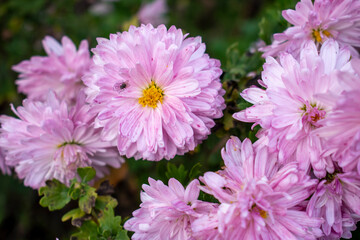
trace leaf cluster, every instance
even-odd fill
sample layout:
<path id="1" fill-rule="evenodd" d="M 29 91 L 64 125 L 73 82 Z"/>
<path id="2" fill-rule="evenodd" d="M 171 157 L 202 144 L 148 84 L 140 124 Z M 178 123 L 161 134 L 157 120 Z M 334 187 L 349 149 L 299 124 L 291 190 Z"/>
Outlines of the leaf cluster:
<path id="1" fill-rule="evenodd" d="M 185 186 L 191 181 L 194 179 L 198 178 L 202 173 L 201 168 L 201 164 L 197 163 L 189 170 L 186 169 L 182 163 L 178 166 L 172 163 L 168 162 L 166 166 L 166 169 L 165 176 L 163 176 L 163 179 L 168 181 L 171 177 L 176 179 Z"/>
<path id="2" fill-rule="evenodd" d="M 78 228 L 76 232 L 71 235 L 71 240 L 124 240 L 129 239 L 126 232 L 121 225 L 122 221 L 120 216 L 115 216 L 114 209 L 118 203 L 116 199 L 109 195 L 104 195 L 88 184 L 95 176 L 96 173 L 94 169 L 90 167 L 85 167 L 77 170 L 81 180 L 75 178 L 71 180 L 69 187 L 55 179 L 51 181 L 47 181 L 46 186 L 39 188 L 39 195 L 43 197 L 40 200 L 40 205 L 49 209 L 51 211 L 63 209 L 71 200 L 78 201 L 78 208 L 73 209 L 66 213 L 62 218 L 62 222 L 70 220 L 72 225 Z"/>

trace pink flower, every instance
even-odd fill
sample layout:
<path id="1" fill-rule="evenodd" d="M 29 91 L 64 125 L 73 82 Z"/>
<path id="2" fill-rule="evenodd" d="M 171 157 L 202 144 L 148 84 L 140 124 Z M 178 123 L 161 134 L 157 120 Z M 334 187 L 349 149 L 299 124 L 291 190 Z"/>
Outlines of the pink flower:
<path id="1" fill-rule="evenodd" d="M 353 67 L 357 74 L 349 74 L 342 72 L 338 73 L 339 80 L 344 86 L 347 89 L 337 98 L 331 98 L 327 95 L 321 96 L 331 104 L 334 105 L 334 110 L 328 117 L 321 121 L 322 127 L 315 131 L 315 133 L 326 140 L 326 151 L 325 155 L 332 155 L 334 160 L 337 161 L 339 166 L 346 172 L 357 170 L 358 174 L 360 174 L 360 106 L 360 59 L 353 59 L 352 62 Z"/>
<path id="2" fill-rule="evenodd" d="M 58 95 L 60 99 L 64 99 L 69 102 L 74 102 L 80 89 L 84 87 L 81 78 L 88 68 L 90 63 L 90 55 L 87 41 L 83 40 L 80 45 L 79 49 L 77 52 L 75 45 L 68 37 L 64 36 L 62 39 L 62 44 L 60 44 L 53 38 L 48 36 L 44 38 L 43 43 L 44 48 L 48 56 L 43 57 L 39 56 L 35 56 L 28 60 L 23 61 L 17 65 L 13 66 L 13 70 L 14 70 L 20 73 L 19 78 L 16 82 L 18 86 L 18 91 L 26 94 L 29 99 L 45 101 L 48 91 L 51 89 Z"/>
<path id="3" fill-rule="evenodd" d="M 109 35 L 111 40 L 98 38 L 98 45 L 94 50 L 93 65 L 89 74 L 84 77 L 84 81 L 87 86 L 88 101 L 92 102 L 93 109 L 99 113 L 96 120 L 97 126 L 104 127 L 102 134 L 105 140 L 117 139 L 119 153 L 130 157 L 141 158 L 152 160 L 171 159 L 177 154 L 183 154 L 192 149 L 210 134 L 210 130 L 215 124 L 212 119 L 222 117 L 222 111 L 225 107 L 223 97 L 224 91 L 219 79 L 221 72 L 219 60 L 211 59 L 205 52 L 205 44 L 201 43 L 201 37 L 187 38 L 180 29 L 176 29 L 173 25 L 168 31 L 164 25 L 155 28 L 151 24 L 138 27 L 131 26 L 128 32 Z"/>
<path id="4" fill-rule="evenodd" d="M 5 153 L 3 149 L 1 147 L 0 150 L 0 171 L 4 174 L 11 174 L 11 170 L 10 167 L 6 164 L 5 159 Z"/>
<path id="5" fill-rule="evenodd" d="M 138 240 L 146 240 L 150 239 L 157 240 L 167 239 L 172 240 L 182 240 L 193 239 L 191 229 L 191 222 L 197 217 L 210 211 L 214 208 L 213 204 L 208 203 L 197 200 L 200 192 L 198 180 L 194 180 L 184 189 L 180 182 L 173 178 L 170 179 L 167 186 L 162 182 L 149 178 L 149 185 L 143 185 L 144 192 L 141 193 L 141 198 L 142 202 L 140 206 L 141 208 L 133 212 L 134 217 L 125 222 L 124 229 L 135 232 L 131 239 Z"/>
<path id="6" fill-rule="evenodd" d="M 55 178 L 64 183 L 68 184 L 70 180 L 76 176 L 77 167 L 92 166 L 97 170 L 97 176 L 102 177 L 107 171 L 104 165 L 109 165 L 115 167 L 119 167 L 123 160 L 118 154 L 111 143 L 100 141 L 100 129 L 94 129 L 93 124 L 94 117 L 88 113 L 89 106 L 85 104 L 85 95 L 80 93 L 75 106 L 69 107 L 65 101 L 59 101 L 53 92 L 49 92 L 46 102 L 31 101 L 27 99 L 23 101 L 23 107 L 13 108 L 13 112 L 19 117 L 19 119 L 7 116 L 1 116 L 0 119 L 1 124 L 0 145 L 6 152 L 6 163 L 10 166 L 14 166 L 19 178 L 24 179 L 24 184 L 33 188 L 38 188 L 44 185 L 46 180 L 50 180 Z"/>
<path id="7" fill-rule="evenodd" d="M 312 0 L 301 0 L 296 6 L 295 10 L 284 10 L 282 14 L 285 19 L 294 26 L 290 27 L 282 33 L 276 34 L 274 36 L 274 42 L 269 46 L 259 49 L 264 52 L 263 56 L 277 56 L 281 51 L 285 51 L 297 56 L 300 52 L 300 50 L 307 41 L 311 40 L 319 46 L 328 39 L 334 39 L 342 46 L 347 46 L 350 48 L 352 55 L 358 56 L 358 52 L 352 47 L 360 47 L 360 40 L 359 36 L 360 30 L 360 2 L 357 0 L 315 0 L 313 5 Z"/>
<path id="8" fill-rule="evenodd" d="M 241 94 L 244 99 L 255 105 L 233 115 L 237 120 L 259 124 L 263 129 L 258 136 L 267 136 L 269 149 L 274 152 L 279 152 L 279 160 L 283 162 L 297 160 L 300 164 L 301 169 L 308 170 L 311 165 L 317 177 L 324 177 L 326 172 L 332 172 L 334 168 L 331 159 L 322 155 L 324 148 L 323 140 L 312 132 L 321 126 L 320 120 L 326 118 L 333 106 L 316 97 L 321 94 L 330 94 L 336 98 L 344 88 L 338 80 L 338 71 L 341 70 L 349 74 L 353 74 L 350 61 L 350 53 L 345 49 L 340 49 L 335 41 L 330 40 L 324 43 L 319 54 L 314 43 L 308 42 L 307 46 L 302 50 L 298 62 L 291 54 L 285 53 L 280 55 L 280 63 L 271 57 L 267 57 L 262 74 L 262 83 L 266 90 L 255 87 L 245 89 Z"/>
<path id="9" fill-rule="evenodd" d="M 166 24 L 167 20 L 164 15 L 167 13 L 168 9 L 166 2 L 166 0 L 155 0 L 150 3 L 143 4 L 140 9 L 138 13 L 137 13 L 140 23 L 145 24 L 149 24 L 149 23 L 155 26 L 157 26 L 161 24 Z"/>
<path id="10" fill-rule="evenodd" d="M 356 222 L 360 220 L 360 178 L 358 174 L 354 172 L 347 173 L 341 173 L 327 174 L 325 179 L 324 179 L 319 183 L 315 192 L 311 198 L 307 207 L 308 216 L 321 217 L 326 220 L 322 225 L 322 229 L 325 235 L 325 239 L 351 238 L 351 231 L 356 230 Z"/>
<path id="11" fill-rule="evenodd" d="M 203 225 L 206 230 L 211 232 L 211 238 L 206 237 L 202 239 L 302 239 L 315 239 L 321 235 L 320 225 L 322 221 L 316 218 L 310 218 L 302 206 L 313 190 L 318 180 L 312 180 L 297 168 L 297 164 L 294 162 L 281 166 L 273 155 L 269 155 L 267 148 L 254 148 L 249 139 L 245 139 L 242 144 L 238 138 L 233 137 L 226 143 L 226 149 L 221 150 L 225 165 L 224 170 L 206 173 L 200 180 L 206 184 L 200 189 L 211 194 L 220 201 L 217 214 L 217 226 L 213 215 L 200 218 L 193 223 L 193 229 L 200 230 Z M 214 238 L 214 231 L 218 231 L 218 237 Z"/>

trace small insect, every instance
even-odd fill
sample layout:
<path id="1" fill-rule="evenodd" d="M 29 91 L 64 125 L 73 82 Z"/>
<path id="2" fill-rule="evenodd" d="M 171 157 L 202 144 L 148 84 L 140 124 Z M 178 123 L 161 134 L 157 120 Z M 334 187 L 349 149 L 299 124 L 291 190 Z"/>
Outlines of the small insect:
<path id="1" fill-rule="evenodd" d="M 120 85 L 120 89 L 122 89 L 126 88 L 126 83 L 125 82 Z"/>
<path id="2" fill-rule="evenodd" d="M 115 83 L 113 87 L 114 91 L 115 91 L 119 93 L 123 91 L 128 87 L 128 83 L 126 82 L 119 82 Z"/>

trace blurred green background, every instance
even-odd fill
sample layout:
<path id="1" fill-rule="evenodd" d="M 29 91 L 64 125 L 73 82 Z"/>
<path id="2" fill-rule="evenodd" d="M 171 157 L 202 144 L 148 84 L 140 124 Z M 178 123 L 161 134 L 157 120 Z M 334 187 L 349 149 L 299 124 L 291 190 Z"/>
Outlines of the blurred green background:
<path id="1" fill-rule="evenodd" d="M 220 150 L 230 135 L 237 135 L 242 139 L 246 137 L 254 138 L 254 132 L 250 130 L 250 125 L 233 121 L 231 114 L 248 105 L 239 98 L 239 91 L 256 80 L 263 62 L 259 54 L 252 50 L 259 39 L 263 39 L 266 43 L 270 43 L 272 33 L 283 31 L 288 25 L 281 16 L 281 9 L 294 8 L 296 0 L 168 0 L 167 26 L 175 25 L 194 36 L 201 36 L 211 57 L 220 59 L 222 63 L 224 87 L 227 91 L 226 97 L 227 107 L 224 113 L 224 118 L 218 121 L 211 136 L 193 152 L 175 158 L 169 166 L 166 161 L 156 162 L 137 161 L 128 158 L 126 165 L 120 170 L 114 170 L 109 177 L 114 186 L 119 205 L 116 212 L 126 218 L 139 206 L 139 193 L 142 183 L 146 183 L 148 176 L 166 181 L 171 176 L 179 175 L 180 180 L 185 184 L 191 179 L 209 170 L 217 170 L 223 165 L 220 155 Z M 4 0 L 0 0 L 0 114 L 10 114 L 9 104 L 20 105 L 24 96 L 17 94 L 14 82 L 18 75 L 11 70 L 11 66 L 34 55 L 45 55 L 40 41 L 48 34 L 60 40 L 63 35 L 67 35 L 78 45 L 82 39 L 88 39 L 91 48 L 96 46 L 96 37 L 108 37 L 110 33 L 126 30 L 130 24 L 136 24 L 137 20 L 136 15 L 143 3 L 152 1 L 130 0 Z M 21 181 L 14 176 L 0 175 L 0 239 L 20 240 L 25 239 L 67 239 L 73 229 L 69 222 L 61 223 L 61 217 L 68 209 L 62 211 L 50 212 L 38 204 L 39 198 L 36 191 L 23 186 Z"/>

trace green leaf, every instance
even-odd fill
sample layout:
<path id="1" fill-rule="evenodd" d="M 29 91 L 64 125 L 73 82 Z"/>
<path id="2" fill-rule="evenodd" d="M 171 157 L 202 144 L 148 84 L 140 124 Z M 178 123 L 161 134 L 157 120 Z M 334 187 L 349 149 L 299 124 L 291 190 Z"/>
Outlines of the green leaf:
<path id="1" fill-rule="evenodd" d="M 95 203 L 95 208 L 101 210 L 105 209 L 106 207 L 110 208 L 114 208 L 116 207 L 118 203 L 116 199 L 108 195 L 106 196 L 98 196 Z"/>
<path id="2" fill-rule="evenodd" d="M 196 163 L 191 169 L 189 175 L 189 179 L 190 181 L 199 177 L 202 173 L 202 171 L 200 170 L 202 166 L 201 163 Z"/>
<path id="3" fill-rule="evenodd" d="M 106 208 L 103 215 L 98 219 L 99 221 L 100 228 L 99 229 L 99 233 L 104 237 L 107 239 L 126 240 L 128 240 L 127 232 L 122 228 L 121 223 L 121 217 L 119 216 L 114 216 L 114 212 L 113 208 Z"/>
<path id="4" fill-rule="evenodd" d="M 119 231 L 115 238 L 115 240 L 129 240 L 129 238 L 127 234 L 127 231 L 126 230 L 122 230 L 120 231 Z"/>
<path id="5" fill-rule="evenodd" d="M 96 189 L 87 185 L 85 186 L 84 187 L 83 192 L 80 197 L 79 200 L 79 208 L 83 211 L 88 214 L 90 214 L 92 209 L 95 205 L 96 200 L 97 196 Z"/>
<path id="6" fill-rule="evenodd" d="M 70 202 L 71 199 L 69 195 L 68 196 L 69 189 L 68 187 L 57 180 L 55 178 L 54 180 L 46 182 L 46 186 L 40 188 L 39 191 L 39 196 L 44 195 L 40 200 L 40 205 L 44 207 L 48 207 L 50 211 L 62 209 L 66 204 Z"/>
<path id="7" fill-rule="evenodd" d="M 95 177 L 96 173 L 95 169 L 91 167 L 85 167 L 83 168 L 78 168 L 77 171 L 79 175 L 82 180 L 83 184 L 85 182 L 87 182 L 91 180 Z"/>
<path id="8" fill-rule="evenodd" d="M 73 240 L 95 240 L 99 239 L 97 229 L 98 231 L 98 227 L 96 223 L 92 221 L 85 221 L 78 230 L 79 231 L 71 235 L 70 239 Z"/>
<path id="9" fill-rule="evenodd" d="M 80 208 L 76 208 L 76 209 L 71 210 L 64 215 L 61 220 L 64 222 L 70 219 L 73 226 L 80 227 L 82 224 L 84 220 L 85 212 L 83 212 Z M 90 217 L 91 219 L 91 216 Z"/>
<path id="10" fill-rule="evenodd" d="M 71 184 L 69 190 L 69 195 L 73 200 L 77 200 L 80 196 L 81 195 L 81 191 L 82 185 L 78 182 L 77 182 L 76 178 L 75 178 L 71 180 Z"/>
<path id="11" fill-rule="evenodd" d="M 186 181 L 188 172 L 187 169 L 186 171 L 184 165 L 181 164 L 179 167 L 175 167 L 177 166 L 171 163 L 168 163 L 167 165 L 167 169 L 166 176 L 168 179 L 173 178 L 177 179 L 177 180 L 183 184 L 185 184 L 188 182 Z"/>

